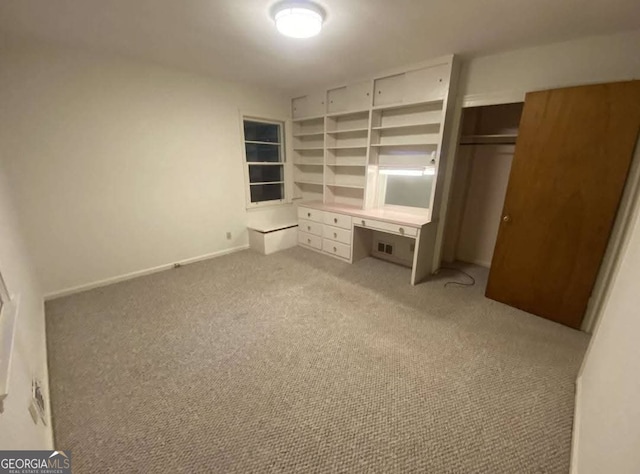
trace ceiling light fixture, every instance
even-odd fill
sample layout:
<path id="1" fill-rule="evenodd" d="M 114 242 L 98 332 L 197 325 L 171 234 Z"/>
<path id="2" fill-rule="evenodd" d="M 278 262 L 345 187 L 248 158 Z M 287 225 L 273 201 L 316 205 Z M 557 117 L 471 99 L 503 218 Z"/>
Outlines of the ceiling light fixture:
<path id="1" fill-rule="evenodd" d="M 319 6 L 309 1 L 297 0 L 299 1 L 284 1 L 275 5 L 272 10 L 272 14 L 277 28 L 280 33 L 286 36 L 296 38 L 308 38 L 317 35 L 321 30 L 325 15 L 323 9 Z"/>

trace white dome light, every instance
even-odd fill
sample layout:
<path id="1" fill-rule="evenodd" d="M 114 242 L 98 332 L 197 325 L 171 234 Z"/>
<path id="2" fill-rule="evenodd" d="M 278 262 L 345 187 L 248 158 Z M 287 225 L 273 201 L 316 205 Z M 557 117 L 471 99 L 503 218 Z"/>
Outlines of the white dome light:
<path id="1" fill-rule="evenodd" d="M 317 35 L 321 30 L 324 17 L 324 13 L 322 9 L 311 2 L 298 1 L 296 2 L 284 2 L 276 5 L 274 9 L 274 18 L 278 31 L 283 35 L 295 38 L 308 38 Z"/>

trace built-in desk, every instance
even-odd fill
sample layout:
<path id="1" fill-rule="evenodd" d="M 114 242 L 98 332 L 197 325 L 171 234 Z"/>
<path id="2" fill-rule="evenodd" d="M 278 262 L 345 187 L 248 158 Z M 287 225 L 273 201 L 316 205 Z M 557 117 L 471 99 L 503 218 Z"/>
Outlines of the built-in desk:
<path id="1" fill-rule="evenodd" d="M 369 256 L 381 258 L 411 267 L 411 284 L 415 285 L 429 275 L 432 271 L 436 229 L 435 223 L 430 222 L 427 212 L 423 214 L 405 212 L 390 207 L 367 210 L 340 204 L 327 204 L 320 202 L 306 202 L 298 204 L 298 243 L 302 246 L 327 254 L 347 262 L 352 263 Z"/>

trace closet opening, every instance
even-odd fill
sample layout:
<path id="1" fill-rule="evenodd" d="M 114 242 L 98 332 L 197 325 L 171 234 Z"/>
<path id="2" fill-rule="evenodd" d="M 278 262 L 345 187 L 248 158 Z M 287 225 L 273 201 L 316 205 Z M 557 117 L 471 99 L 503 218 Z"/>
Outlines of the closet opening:
<path id="1" fill-rule="evenodd" d="M 524 102 L 506 104 L 464 108 L 462 112 L 460 141 L 457 148 L 443 252 L 443 265 L 449 265 L 453 263 L 463 268 L 469 264 L 490 268 L 502 214 L 520 120 Z M 482 285 L 486 284 L 483 278 Z"/>

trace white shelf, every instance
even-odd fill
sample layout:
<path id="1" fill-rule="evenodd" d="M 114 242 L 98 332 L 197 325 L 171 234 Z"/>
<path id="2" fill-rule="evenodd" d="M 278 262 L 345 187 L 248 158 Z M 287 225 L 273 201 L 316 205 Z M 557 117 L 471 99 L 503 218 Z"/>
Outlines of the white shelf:
<path id="1" fill-rule="evenodd" d="M 297 166 L 323 166 L 323 163 L 312 163 L 298 162 L 294 162 L 294 165 Z"/>
<path id="2" fill-rule="evenodd" d="M 343 184 L 334 183 L 327 183 L 326 186 L 331 187 L 341 188 L 356 189 L 364 189 L 364 185 Z"/>
<path id="3" fill-rule="evenodd" d="M 428 143 L 423 142 L 419 143 L 404 143 L 390 144 L 392 143 L 386 144 L 371 144 L 372 147 L 382 148 L 389 147 L 433 147 L 438 145 L 438 142 L 432 142 Z"/>
<path id="4" fill-rule="evenodd" d="M 318 147 L 302 147 L 294 148 L 294 151 L 315 151 L 324 150 L 324 147 L 320 146 Z"/>
<path id="5" fill-rule="evenodd" d="M 340 130 L 327 131 L 326 133 L 329 134 L 346 134 L 360 132 L 367 132 L 369 128 L 363 127 L 365 128 L 360 127 L 362 128 L 356 128 Z"/>
<path id="6" fill-rule="evenodd" d="M 434 105 L 438 104 L 443 105 L 445 100 L 441 99 L 435 99 L 428 101 L 423 101 L 407 103 L 403 103 L 387 104 L 373 107 L 372 110 L 385 110 L 403 108 L 409 108 L 417 106 L 428 105 Z"/>
<path id="7" fill-rule="evenodd" d="M 440 125 L 442 122 L 425 122 L 421 123 L 407 124 L 398 125 L 378 126 L 372 127 L 372 130 L 396 130 L 416 128 L 422 128 L 432 126 Z"/>
<path id="8" fill-rule="evenodd" d="M 307 117 L 299 118 L 292 119 L 292 122 L 298 122 L 313 121 L 317 121 L 321 119 L 324 119 L 325 115 L 319 115 L 315 116 L 311 116 Z"/>
<path id="9" fill-rule="evenodd" d="M 293 137 L 297 137 L 295 138 L 302 137 L 312 137 L 316 136 L 320 137 L 324 135 L 324 132 L 322 131 L 318 131 L 320 132 L 309 132 L 293 134 Z"/>
<path id="10" fill-rule="evenodd" d="M 339 146 L 325 147 L 329 150 L 339 150 L 358 149 L 365 149 L 368 147 L 365 145 L 357 145 L 355 146 Z"/>
<path id="11" fill-rule="evenodd" d="M 331 163 L 327 163 L 327 166 L 336 167 L 365 167 L 368 165 L 364 164 L 349 164 Z"/>
<path id="12" fill-rule="evenodd" d="M 312 181 L 304 180 L 295 180 L 294 183 L 296 184 L 320 186 L 321 186 L 324 184 L 321 182 Z"/>
<path id="13" fill-rule="evenodd" d="M 363 109 L 361 110 L 336 112 L 325 115 L 328 117 L 343 117 L 355 115 L 362 115 L 367 114 L 369 113 L 369 109 Z"/>

